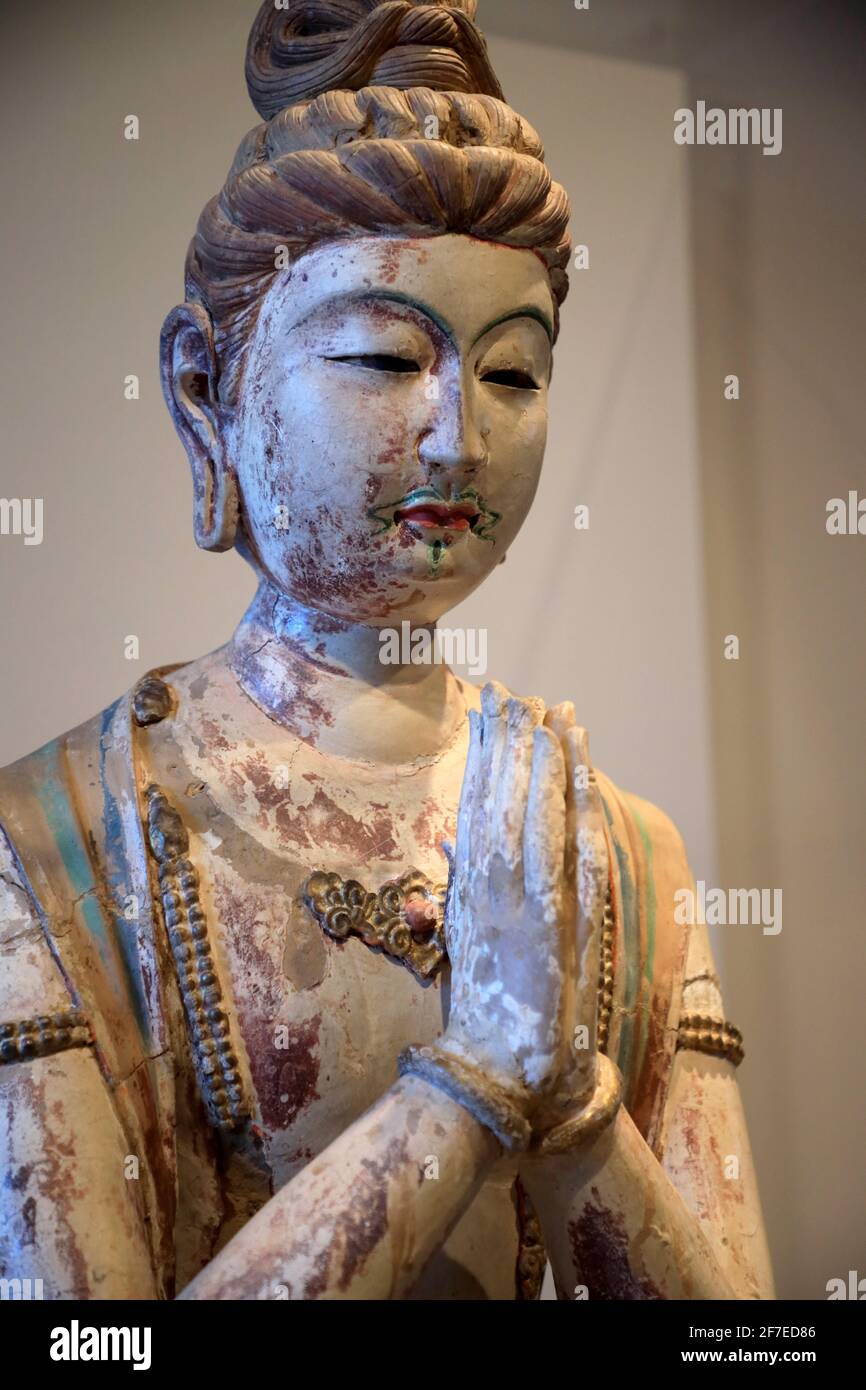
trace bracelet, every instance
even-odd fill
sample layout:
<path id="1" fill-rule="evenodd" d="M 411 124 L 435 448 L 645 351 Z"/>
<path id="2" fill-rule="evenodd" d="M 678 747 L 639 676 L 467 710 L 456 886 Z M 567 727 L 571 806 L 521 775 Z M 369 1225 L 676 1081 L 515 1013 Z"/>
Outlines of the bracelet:
<path id="1" fill-rule="evenodd" d="M 460 1104 L 496 1136 L 503 1148 L 510 1153 L 524 1152 L 529 1146 L 532 1128 L 521 1104 L 523 1098 L 516 1092 L 511 1092 L 491 1080 L 478 1068 L 439 1047 L 411 1046 L 402 1052 L 398 1060 L 399 1074 L 419 1077 L 438 1088 Z"/>
<path id="2" fill-rule="evenodd" d="M 728 1060 L 737 1068 L 744 1058 L 743 1037 L 739 1029 L 726 1020 L 695 1014 L 686 1014 L 680 1020 L 677 1041 L 677 1048 L 697 1051 Z"/>
<path id="3" fill-rule="evenodd" d="M 595 1092 L 587 1105 L 572 1117 L 535 1139 L 532 1152 L 542 1156 L 559 1155 L 589 1144 L 613 1121 L 621 1105 L 623 1096 L 623 1086 L 621 1073 L 611 1059 L 601 1052 L 598 1056 L 599 1078 Z"/>

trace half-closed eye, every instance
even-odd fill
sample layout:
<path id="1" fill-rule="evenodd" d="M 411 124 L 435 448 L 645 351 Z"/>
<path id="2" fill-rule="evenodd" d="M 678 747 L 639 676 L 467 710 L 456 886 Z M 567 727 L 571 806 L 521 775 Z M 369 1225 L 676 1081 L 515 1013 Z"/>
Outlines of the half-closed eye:
<path id="1" fill-rule="evenodd" d="M 514 369 L 503 369 L 485 373 L 481 379 L 487 383 L 516 390 L 531 391 L 538 391 L 540 388 L 534 379 L 526 372 Z"/>
<path id="2" fill-rule="evenodd" d="M 421 369 L 419 364 L 414 359 L 382 354 L 367 354 L 363 355 L 336 356 L 326 359 L 339 363 L 358 367 L 373 371 L 398 374 L 419 373 Z"/>

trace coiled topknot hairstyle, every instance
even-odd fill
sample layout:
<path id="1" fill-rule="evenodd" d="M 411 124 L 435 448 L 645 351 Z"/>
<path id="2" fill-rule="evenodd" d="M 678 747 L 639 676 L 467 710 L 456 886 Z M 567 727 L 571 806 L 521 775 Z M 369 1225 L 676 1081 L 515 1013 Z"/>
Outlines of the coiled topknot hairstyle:
<path id="1" fill-rule="evenodd" d="M 263 296 L 287 253 L 291 261 L 321 242 L 361 235 L 420 237 L 459 233 L 536 252 L 546 264 L 557 306 L 566 298 L 569 251 L 567 196 L 545 168 L 543 147 L 535 130 L 506 104 L 475 21 L 476 0 L 455 0 L 450 4 L 397 0 L 292 0 L 280 7 L 265 0 L 252 27 L 246 63 L 248 89 L 263 122 L 243 139 L 222 192 L 204 208 L 186 262 L 186 295 L 211 315 L 223 401 L 235 397 Z"/>

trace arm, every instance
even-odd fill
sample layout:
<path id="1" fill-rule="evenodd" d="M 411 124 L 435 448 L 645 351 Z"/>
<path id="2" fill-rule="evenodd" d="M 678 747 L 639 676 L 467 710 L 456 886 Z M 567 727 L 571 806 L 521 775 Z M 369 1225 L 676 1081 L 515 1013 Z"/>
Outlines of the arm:
<path id="1" fill-rule="evenodd" d="M 151 1299 L 157 1296 L 140 1183 L 130 1177 L 128 1143 L 84 1027 L 62 1028 L 75 1004 L 45 941 L 43 931 L 18 876 L 5 836 L 0 830 L 0 1175 L 0 1277 L 13 1281 L 42 1279 L 45 1299 Z M 64 1049 L 40 1056 L 53 1047 Z"/>
<path id="2" fill-rule="evenodd" d="M 740 1298 L 774 1299 L 775 1294 L 770 1260 L 746 1123 L 733 1062 L 698 1051 L 682 1049 L 676 1054 L 662 1135 L 662 1165 L 697 1220 L 707 1232 L 723 1268 Z M 682 1015 L 703 1015 L 724 1021 L 726 1015 L 705 925 L 698 923 L 692 928 L 683 993 Z"/>
<path id="3" fill-rule="evenodd" d="M 662 1162 L 658 1162 L 626 1113 L 621 1110 L 610 1130 L 585 1151 L 528 1165 L 525 1180 L 543 1226 L 557 1286 L 563 1298 L 575 1297 L 578 1288 L 591 1298 L 650 1299 L 774 1298 L 773 1282 L 747 1131 L 732 1062 L 686 1049 L 676 1054 L 665 1113 Z M 725 1019 L 724 1010 L 704 925 L 693 927 L 683 997 L 683 1012 Z"/>
<path id="4" fill-rule="evenodd" d="M 494 1137 L 460 1105 L 418 1078 L 406 1077 L 265 1206 L 180 1296 L 197 1299 L 315 1298 L 390 1299 L 406 1293 L 469 1204 L 500 1149 Z M 125 1177 L 126 1147 L 105 1083 L 89 1050 L 4 1066 L 0 1071 L 0 1169 L 9 1176 L 0 1192 L 0 1277 L 12 1280 L 41 1279 L 46 1299 L 153 1299 L 159 1297 L 136 1184 Z"/>
<path id="5" fill-rule="evenodd" d="M 721 1270 L 707 1238 L 692 1217 L 672 1183 L 666 1177 L 628 1115 L 622 1108 L 608 1130 L 586 1151 L 527 1164 L 522 1176 L 539 1215 L 559 1297 L 626 1300 L 679 1299 L 728 1299 L 736 1296 Z"/>
<path id="6" fill-rule="evenodd" d="M 540 1218 L 559 1296 L 628 1300 L 672 1299 L 687 1300 L 772 1297 L 771 1286 L 760 1292 L 756 1274 L 742 1265 L 723 1223 L 702 1223 L 656 1159 L 625 1111 L 621 1110 L 609 1130 L 584 1152 L 527 1165 L 524 1179 Z"/>
<path id="7" fill-rule="evenodd" d="M 45 1056 L 25 1041 L 21 1025 L 32 1019 L 31 1039 L 44 1036 L 41 1020 L 69 1018 L 75 1006 L 16 870 L 4 836 L 0 833 L 0 1173 L 0 1279 L 42 1281 L 45 1299 L 155 1299 L 162 1296 L 149 1242 L 146 1206 L 111 1089 L 101 1071 L 86 1027 L 66 1028 Z M 191 1298 L 241 1297 L 388 1298 L 404 1294 L 459 1219 L 500 1150 L 497 1140 L 467 1110 L 420 1079 L 404 1078 L 269 1203 L 182 1295 Z"/>
<path id="8" fill-rule="evenodd" d="M 188 1299 L 323 1299 L 378 1300 L 401 1298 L 411 1289 L 430 1257 L 438 1250 L 473 1198 L 488 1168 L 500 1155 L 499 1143 L 465 1108 L 418 1077 L 405 1077 L 273 1198 L 187 1288 L 181 1296 Z"/>
<path id="9" fill-rule="evenodd" d="M 0 1066 L 0 1171 L 5 1177 L 0 1189 L 0 1277 L 12 1280 L 42 1280 L 42 1296 L 48 1300 L 81 1299 L 150 1300 L 159 1297 L 139 1182 L 129 1178 L 128 1147 L 109 1092 L 90 1049 L 81 1049 L 54 1056 Z"/>
<path id="10" fill-rule="evenodd" d="M 406 1293 L 468 1206 L 488 1168 L 501 1156 L 500 1142 L 480 1115 L 419 1075 L 405 1077 L 263 1208 L 182 1294 L 190 1298 L 388 1298 Z M 463 880 L 474 867 L 474 884 L 462 883 L 465 922 L 451 941 L 453 1009 L 445 1040 L 471 1069 L 489 1067 L 503 1087 L 521 1089 L 516 1049 L 533 1058 L 534 1084 L 542 1086 L 567 1046 L 565 1034 L 549 1056 L 547 1014 L 571 968 L 573 953 L 551 981 L 545 965 L 558 948 L 558 918 L 519 891 L 513 903 L 493 901 L 491 851 L 497 843 L 520 859 L 526 818 L 535 894 L 546 892 L 549 843 L 546 805 L 556 782 L 563 820 L 561 759 L 552 734 L 542 738 L 533 779 L 534 748 L 544 708 L 512 701 L 507 714 L 501 694 L 489 695 L 484 749 L 480 720 L 475 718 L 471 794 L 461 805 L 463 825 L 456 849 Z M 110 1084 L 99 1068 L 94 1047 L 89 1045 L 47 1057 L 10 1056 L 0 1078 L 12 1100 L 0 1113 L 0 1155 L 4 1150 L 16 1180 L 0 1191 L 0 1225 L 9 1251 L 28 1250 L 22 1277 L 43 1278 L 47 1297 L 156 1298 L 164 1295 L 165 1276 L 150 1249 L 146 1203 L 124 1173 L 126 1141 Z M 4 977 L 11 993 L 0 992 L 0 1021 L 43 1013 L 52 990 L 52 1008 L 73 1004 L 24 889 L 16 883 L 12 901 L 0 906 L 16 961 Z M 525 1025 L 509 1030 L 501 996 L 484 987 L 480 975 L 506 983 L 505 1002 Z M 519 932 L 525 932 L 527 957 L 513 949 Z M 531 950 L 532 934 L 541 931 L 539 950 Z"/>
<path id="11" fill-rule="evenodd" d="M 563 1000 L 574 977 L 576 939 L 561 930 L 560 873 L 565 834 L 564 767 L 557 737 L 542 726 L 543 706 L 537 701 L 509 700 L 501 688 L 490 685 L 484 691 L 482 716 L 470 715 L 472 732 L 460 808 L 446 924 L 452 972 L 451 1007 L 447 1030 L 436 1048 L 409 1049 L 400 1065 L 412 1072 L 282 1190 L 188 1288 L 185 1296 L 195 1298 L 392 1298 L 407 1293 L 472 1199 L 486 1171 L 508 1145 L 526 1141 L 531 1107 L 557 1089 L 572 1037 Z M 438 1180 L 424 1176 L 430 1158 L 438 1159 Z"/>

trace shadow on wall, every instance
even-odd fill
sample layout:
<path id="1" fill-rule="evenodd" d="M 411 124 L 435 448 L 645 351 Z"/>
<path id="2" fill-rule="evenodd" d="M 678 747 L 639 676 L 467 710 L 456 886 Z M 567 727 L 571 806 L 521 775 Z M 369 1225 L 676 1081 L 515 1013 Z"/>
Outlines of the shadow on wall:
<path id="1" fill-rule="evenodd" d="M 702 52 L 690 85 L 689 104 L 782 108 L 785 144 L 778 158 L 749 147 L 690 150 L 701 473 L 703 478 L 708 643 L 722 884 L 783 890 L 784 931 L 769 938 L 750 928 L 729 928 L 723 943 L 727 1001 L 758 1064 L 740 1072 L 781 1297 L 824 1299 L 828 1281 L 863 1266 L 866 1231 L 862 1184 L 866 1128 L 863 1075 L 866 1034 L 856 982 L 866 976 L 861 869 L 866 832 L 864 720 L 866 538 L 829 538 L 825 504 L 866 482 L 862 446 L 865 422 L 859 370 L 866 346 L 862 266 L 851 228 L 864 225 L 864 188 L 851 153 L 865 144 L 862 55 L 866 27 L 846 5 L 800 8 L 764 27 L 747 42 Z M 740 399 L 726 401 L 722 384 L 731 372 L 739 377 Z M 724 638 L 739 637 L 740 660 L 723 659 Z"/>

